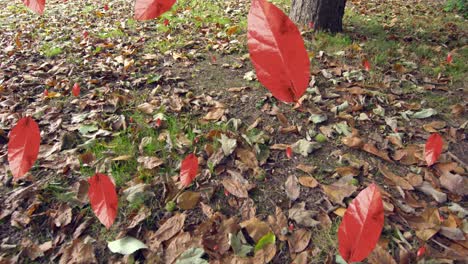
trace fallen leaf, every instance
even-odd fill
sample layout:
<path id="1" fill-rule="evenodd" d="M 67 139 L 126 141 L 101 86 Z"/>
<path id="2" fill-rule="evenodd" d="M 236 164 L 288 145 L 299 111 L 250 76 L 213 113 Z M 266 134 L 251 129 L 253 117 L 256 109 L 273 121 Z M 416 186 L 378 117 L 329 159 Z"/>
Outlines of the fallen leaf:
<path id="1" fill-rule="evenodd" d="M 222 134 L 221 133 L 221 137 L 219 140 L 220 144 L 221 142 L 221 147 L 225 156 L 228 156 L 233 153 L 233 152 L 237 146 L 237 140 L 228 138 L 226 135 Z"/>
<path id="2" fill-rule="evenodd" d="M 137 239 L 129 236 L 114 241 L 108 242 L 108 247 L 110 251 L 114 253 L 118 253 L 124 255 L 128 255 L 133 253 L 137 251 L 137 250 L 144 249 L 148 248 L 144 243 Z"/>
<path id="3" fill-rule="evenodd" d="M 384 249 L 378 244 L 374 249 L 367 259 L 370 264 L 397 264 L 397 263 L 393 258 L 388 251 Z"/>
<path id="4" fill-rule="evenodd" d="M 178 264 L 207 264 L 210 263 L 201 257 L 205 254 L 205 253 L 203 249 L 201 248 L 190 248 L 188 249 L 182 253 L 175 263 Z"/>
<path id="5" fill-rule="evenodd" d="M 199 192 L 185 191 L 177 198 L 177 205 L 183 210 L 188 210 L 192 209 L 196 207 L 201 197 L 201 195 Z"/>
<path id="6" fill-rule="evenodd" d="M 308 176 L 302 176 L 298 178 L 298 181 L 301 185 L 306 187 L 313 188 L 317 187 L 319 183 L 318 182 L 314 177 Z"/>
<path id="7" fill-rule="evenodd" d="M 379 150 L 376 147 L 373 143 L 367 143 L 362 146 L 362 148 L 363 150 L 374 155 L 383 159 L 387 161 L 392 162 L 392 161 L 389 157 L 387 152 Z"/>
<path id="8" fill-rule="evenodd" d="M 311 142 L 304 139 L 300 139 L 300 140 L 293 144 L 291 147 L 295 154 L 296 153 L 300 154 L 305 157 L 306 157 L 311 153 L 316 150 L 321 148 L 321 146 L 319 143 L 315 142 Z"/>
<path id="9" fill-rule="evenodd" d="M 184 225 L 186 217 L 186 214 L 182 213 L 182 214 L 177 213 L 177 214 L 168 219 L 164 224 L 162 224 L 156 232 L 152 231 L 148 232 L 147 237 L 147 244 L 151 251 L 156 251 L 162 243 L 170 239 L 174 236 L 181 231 Z"/>
<path id="10" fill-rule="evenodd" d="M 392 172 L 384 165 L 379 165 L 379 170 L 384 176 L 385 177 L 391 181 L 396 185 L 400 187 L 404 190 L 414 190 L 413 186 L 404 178 L 397 175 Z"/>
<path id="11" fill-rule="evenodd" d="M 290 251 L 290 252 L 295 253 L 299 253 L 305 250 L 307 247 L 312 236 L 312 232 L 308 230 L 303 228 L 300 228 L 296 230 L 288 237 L 288 243 Z"/>
<path id="12" fill-rule="evenodd" d="M 316 226 L 320 224 L 320 222 L 313 219 L 312 217 L 316 215 L 318 213 L 313 211 L 307 210 L 305 208 L 305 204 L 306 203 L 302 202 L 293 206 L 288 212 L 288 217 L 293 220 L 300 225 L 307 227 L 312 227 Z"/>
<path id="13" fill-rule="evenodd" d="M 142 164 L 145 169 L 150 169 L 150 170 L 158 167 L 164 163 L 164 161 L 156 157 L 140 156 L 141 157 L 138 157 L 137 161 Z"/>
<path id="14" fill-rule="evenodd" d="M 98 263 L 96 258 L 94 254 L 94 248 L 92 244 L 84 242 L 84 240 L 80 238 L 73 240 L 71 244 L 63 247 L 60 251 L 62 255 L 59 262 L 60 264 L 77 263 L 87 263 L 91 264 L 94 263 Z"/>
<path id="15" fill-rule="evenodd" d="M 289 199 L 290 199 L 293 201 L 297 199 L 299 197 L 300 193 L 300 186 L 299 188 L 297 177 L 294 175 L 290 175 L 286 181 L 285 183 L 285 187 L 286 193 Z"/>
<path id="16" fill-rule="evenodd" d="M 233 179 L 225 178 L 227 179 L 223 179 L 222 183 L 225 189 L 231 194 L 232 194 L 237 197 L 242 198 L 248 198 L 248 192 L 246 186 L 240 183 L 240 182 Z"/>
<path id="17" fill-rule="evenodd" d="M 45 6 L 45 0 L 22 0 L 25 5 L 26 6 L 32 10 L 32 11 L 41 15 L 43 14 Z"/>
<path id="18" fill-rule="evenodd" d="M 351 195 L 357 190 L 357 187 L 351 184 L 353 177 L 349 176 L 345 177 L 342 177 L 336 182 L 330 185 L 322 185 L 322 187 L 325 193 L 330 200 L 331 202 L 344 206 L 343 199 L 350 196 Z"/>
<path id="19" fill-rule="evenodd" d="M 254 243 L 258 243 L 261 238 L 268 234 L 271 230 L 268 224 L 267 223 L 262 221 L 257 218 L 253 218 L 246 221 L 240 223 L 241 227 L 246 229 L 249 236 L 256 242 Z"/>

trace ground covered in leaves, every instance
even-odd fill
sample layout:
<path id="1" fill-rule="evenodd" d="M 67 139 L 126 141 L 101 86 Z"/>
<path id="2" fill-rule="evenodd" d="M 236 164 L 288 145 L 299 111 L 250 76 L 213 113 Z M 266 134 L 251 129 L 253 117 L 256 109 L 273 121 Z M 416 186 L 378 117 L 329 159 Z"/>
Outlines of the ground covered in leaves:
<path id="1" fill-rule="evenodd" d="M 374 181 L 384 195 L 385 227 L 378 245 L 366 263 L 445 263 L 462 262 L 468 253 L 467 230 L 467 179 L 466 100 L 468 48 L 467 24 L 462 14 L 444 10 L 444 1 L 348 1 L 343 34 L 314 33 L 306 25 L 301 27 L 312 64 L 311 85 L 298 107 L 277 102 L 256 80 L 246 49 L 246 18 L 250 1 L 219 1 L 179 0 L 172 11 L 153 21 L 137 22 L 131 18 L 132 6 L 128 1 L 111 1 L 105 9 L 103 3 L 92 1 L 48 1 L 44 15 L 39 17 L 28 11 L 21 2 L 0 0 L 0 164 L 0 258 L 1 262 L 120 263 L 134 262 L 165 263 L 333 263 L 337 254 L 337 229 L 347 205 L 358 192 Z M 41 131 L 41 147 L 38 161 L 25 179 L 13 181 L 7 165 L 8 133 L 20 117 L 31 115 L 39 124 Z M 87 181 L 96 171 L 113 176 L 119 197 L 119 210 L 116 222 L 107 230 L 94 216 L 87 198 Z M 181 159 L 193 152 L 199 157 L 200 169 L 195 182 L 188 189 L 180 190 L 178 177 Z M 438 163 L 428 168 L 423 156 L 425 140 L 436 131 L 444 138 L 444 151 Z M 133 236 L 148 247 L 126 256 L 114 252 L 116 246 L 107 242 Z M 290 1 L 273 1 L 287 13 Z M 71 91 L 76 82 L 82 88 L 77 98 Z"/>

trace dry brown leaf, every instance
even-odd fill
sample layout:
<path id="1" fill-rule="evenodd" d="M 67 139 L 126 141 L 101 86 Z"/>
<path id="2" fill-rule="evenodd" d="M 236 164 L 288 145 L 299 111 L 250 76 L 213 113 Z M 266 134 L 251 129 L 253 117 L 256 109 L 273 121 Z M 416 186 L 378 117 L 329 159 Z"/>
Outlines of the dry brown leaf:
<path id="1" fill-rule="evenodd" d="M 302 176 L 298 178 L 298 182 L 303 186 L 311 188 L 314 188 L 318 186 L 319 184 L 317 180 L 314 177 L 310 176 Z"/>
<path id="2" fill-rule="evenodd" d="M 258 264 L 256 263 L 266 264 L 270 262 L 274 257 L 276 254 L 276 245 L 274 244 L 267 244 L 264 248 L 256 252 L 255 253 L 254 258 L 253 256 L 251 264 Z"/>
<path id="3" fill-rule="evenodd" d="M 192 209 L 196 207 L 201 197 L 201 195 L 199 192 L 185 191 L 177 198 L 177 205 L 183 210 L 188 210 Z"/>
<path id="4" fill-rule="evenodd" d="M 388 153 L 384 151 L 378 150 L 376 146 L 372 143 L 367 143 L 362 146 L 362 149 L 367 152 L 383 159 L 387 161 L 392 162 L 392 161 L 388 155 Z"/>
<path id="5" fill-rule="evenodd" d="M 179 213 L 168 219 L 165 223 L 161 225 L 157 231 L 151 231 L 147 233 L 147 244 L 150 250 L 157 251 L 162 242 L 169 240 L 179 232 L 181 231 L 184 225 L 186 217 L 185 213 L 179 214 Z"/>
<path id="6" fill-rule="evenodd" d="M 206 217 L 211 218 L 213 216 L 214 212 L 214 210 L 208 205 L 202 202 L 200 202 L 201 207 L 202 211 Z"/>
<path id="7" fill-rule="evenodd" d="M 188 245 L 191 240 L 191 236 L 190 233 L 186 232 L 180 232 L 178 235 L 173 238 L 165 251 L 165 255 L 166 261 L 165 263 L 172 264 L 179 256 L 181 254 L 187 249 L 188 249 Z"/>
<path id="8" fill-rule="evenodd" d="M 94 246 L 90 243 L 85 243 L 83 239 L 78 238 L 78 239 L 73 240 L 71 244 L 63 247 L 60 251 L 62 255 L 59 262 L 60 264 L 89 263 L 89 264 L 94 263 L 98 263 L 94 254 Z"/>
<path id="9" fill-rule="evenodd" d="M 285 150 L 289 147 L 291 146 L 288 144 L 275 144 L 271 146 L 270 149 L 273 150 Z"/>
<path id="10" fill-rule="evenodd" d="M 291 253 L 298 253 L 304 251 L 307 247 L 311 238 L 312 234 L 309 230 L 303 228 L 299 228 L 293 232 L 291 236 L 289 236 L 288 240 L 289 248 Z"/>
<path id="11" fill-rule="evenodd" d="M 421 175 L 416 174 L 412 173 L 408 173 L 406 176 L 407 181 L 414 187 L 421 186 L 423 182 L 423 179 Z"/>
<path id="12" fill-rule="evenodd" d="M 309 251 L 304 251 L 299 254 L 297 254 L 292 263 L 297 264 L 307 264 L 310 262 L 308 261 L 309 255 Z"/>
<path id="13" fill-rule="evenodd" d="M 379 170 L 384 176 L 385 177 L 391 181 L 396 185 L 400 187 L 405 190 L 414 190 L 413 186 L 404 178 L 397 175 L 392 172 L 384 165 L 379 165 Z"/>
<path id="14" fill-rule="evenodd" d="M 463 168 L 457 166 L 456 162 L 451 162 L 449 163 L 442 163 L 436 164 L 435 168 L 439 172 L 440 176 L 440 182 L 441 186 L 445 188 L 451 192 L 461 196 L 468 195 L 468 178 L 458 174 L 457 171 L 463 173 Z"/>
<path id="15" fill-rule="evenodd" d="M 331 202 L 344 206 L 343 199 L 350 196 L 351 195 L 357 190 L 357 187 L 351 184 L 353 177 L 347 176 L 348 177 L 343 177 L 341 178 L 336 182 L 330 185 L 323 185 L 322 183 L 322 187 L 326 195 L 327 195 Z"/>
<path id="16" fill-rule="evenodd" d="M 441 224 L 441 220 L 439 212 L 437 208 L 432 208 L 428 207 L 418 216 L 410 216 L 406 218 L 411 227 L 416 231 L 416 236 L 421 239 L 425 241 L 429 240 L 432 237 L 438 232 L 439 232 Z"/>
<path id="17" fill-rule="evenodd" d="M 360 172 L 360 170 L 359 169 L 351 166 L 345 166 L 347 167 L 342 167 L 336 168 L 336 172 L 342 177 L 347 176 L 353 176 L 351 177 L 358 176 Z"/>
<path id="18" fill-rule="evenodd" d="M 368 260 L 370 264 L 397 264 L 397 263 L 393 258 L 388 251 L 384 249 L 378 244 L 377 245 L 369 256 L 367 260 Z"/>
<path id="19" fill-rule="evenodd" d="M 203 117 L 203 120 L 208 121 L 216 121 L 220 120 L 223 116 L 226 110 L 225 108 L 215 107 L 217 108 L 214 108 Z"/>
<path id="20" fill-rule="evenodd" d="M 258 168 L 258 161 L 256 156 L 253 152 L 246 149 L 239 148 L 236 150 L 237 156 L 241 161 L 242 163 L 246 164 L 249 168 L 254 169 L 254 170 Z"/>
<path id="21" fill-rule="evenodd" d="M 361 148 L 364 144 L 363 140 L 361 138 L 354 136 L 349 136 L 351 137 L 346 137 L 342 138 L 342 143 L 347 146 L 351 148 L 357 149 Z"/>
<path id="22" fill-rule="evenodd" d="M 422 154 L 422 149 L 420 146 L 416 145 L 408 145 L 406 148 L 402 149 L 396 150 L 393 156 L 393 159 L 405 165 L 410 165 L 417 164 L 420 160 L 419 158 Z"/>
<path id="23" fill-rule="evenodd" d="M 295 168 L 302 171 L 308 174 L 312 174 L 317 168 L 316 166 L 311 166 L 303 164 L 300 164 Z"/>
<path id="24" fill-rule="evenodd" d="M 423 125 L 424 130 L 430 133 L 437 133 L 438 131 L 446 126 L 446 122 L 442 121 L 434 121 L 427 124 Z"/>
<path id="25" fill-rule="evenodd" d="M 268 222 L 273 230 L 273 231 L 277 238 L 281 241 L 286 241 L 287 239 L 286 234 L 288 226 L 288 221 L 281 208 L 277 207 L 276 207 L 274 216 L 269 215 L 268 218 Z"/>
<path id="26" fill-rule="evenodd" d="M 242 198 L 248 198 L 248 193 L 247 189 L 245 185 L 240 183 L 240 182 L 230 178 L 225 178 L 227 179 L 223 179 L 222 183 L 225 189 L 230 193 L 237 197 Z"/>
<path id="27" fill-rule="evenodd" d="M 264 236 L 270 232 L 272 231 L 267 223 L 262 221 L 255 217 L 246 221 L 241 222 L 240 225 L 241 227 L 246 229 L 248 234 L 250 235 L 255 242 L 256 243 Z"/>
<path id="28" fill-rule="evenodd" d="M 300 187 L 298 184 L 298 180 L 296 176 L 294 175 L 290 175 L 286 181 L 285 184 L 285 188 L 288 198 L 294 201 L 299 197 L 300 193 Z"/>
<path id="29" fill-rule="evenodd" d="M 139 210 L 135 215 L 129 217 L 130 222 L 127 228 L 130 229 L 134 228 L 135 227 L 151 215 L 151 212 L 149 208 L 145 206 L 141 206 Z"/>
<path id="30" fill-rule="evenodd" d="M 312 218 L 313 216 L 317 215 L 317 212 L 308 210 L 305 209 L 305 204 L 306 203 L 302 202 L 293 206 L 288 212 L 288 217 L 293 220 L 300 225 L 307 227 L 312 227 L 316 226 L 321 223 L 317 221 Z"/>
<path id="31" fill-rule="evenodd" d="M 154 112 L 155 106 L 149 103 L 144 103 L 139 105 L 138 104 L 137 109 L 140 111 L 146 114 L 152 114 Z"/>
<path id="32" fill-rule="evenodd" d="M 72 211 L 71 207 L 66 204 L 61 204 L 60 206 L 55 212 L 51 213 L 51 217 L 54 218 L 54 222 L 57 227 L 63 227 L 71 223 L 72 217 Z"/>
<path id="33" fill-rule="evenodd" d="M 164 163 L 164 161 L 156 157 L 140 156 L 142 157 L 138 157 L 137 161 L 142 164 L 145 169 L 150 169 L 150 170 L 158 167 Z"/>

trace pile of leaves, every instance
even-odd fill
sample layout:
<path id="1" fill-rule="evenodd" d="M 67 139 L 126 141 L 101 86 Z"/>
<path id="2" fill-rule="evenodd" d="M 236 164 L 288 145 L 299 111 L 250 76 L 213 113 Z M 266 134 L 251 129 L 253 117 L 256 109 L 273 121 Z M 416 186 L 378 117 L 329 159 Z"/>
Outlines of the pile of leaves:
<path id="1" fill-rule="evenodd" d="M 0 81 L 2 104 L 0 135 L 3 142 L 0 157 L 9 167 L 0 170 L 3 185 L 0 194 L 4 203 L 0 216 L 2 222 L 2 247 L 8 251 L 1 260 L 14 262 L 26 259 L 42 261 L 47 259 L 88 263 L 100 262 L 96 256 L 109 256 L 111 261 L 143 260 L 153 263 L 296 263 L 355 262 L 367 259 L 371 263 L 408 263 L 427 258 L 463 260 L 466 255 L 466 164 L 456 145 L 466 146 L 464 103 L 451 104 L 448 114 L 423 103 L 411 102 L 411 95 L 398 90 L 404 82 L 422 83 L 403 66 L 388 71 L 380 84 L 366 82 L 374 67 L 367 58 L 354 65 L 347 65 L 325 52 L 309 53 L 299 30 L 276 5 L 263 0 L 254 0 L 248 7 L 247 46 L 255 73 L 244 74 L 248 86 L 228 87 L 226 94 L 203 93 L 160 68 L 162 75 L 135 79 L 136 65 L 158 70 L 155 61 L 167 67 L 194 67 L 198 48 L 137 56 L 143 49 L 141 45 L 130 42 L 115 44 L 92 37 L 85 30 L 72 48 L 93 47 L 109 50 L 86 55 L 98 66 L 88 70 L 89 63 L 79 64 L 89 89 L 82 90 L 79 83 L 69 80 L 74 67 L 52 61 L 37 65 L 32 63 L 16 77 L 10 73 L 19 71 L 14 62 L 30 55 L 22 50 L 24 40 L 29 46 L 34 40 L 19 33 L 5 41 L 11 44 L 2 55 L 6 62 L 1 68 L 9 77 Z M 199 41 L 218 42 L 218 51 L 225 54 L 238 43 L 228 39 L 239 29 L 230 26 L 221 33 L 209 35 L 207 25 Z M 169 10 L 174 3 L 161 7 L 157 1 L 137 1 L 136 19 L 152 19 Z M 437 79 L 424 79 L 423 89 L 449 91 L 448 79 L 440 75 Z M 130 92 L 128 85 L 146 86 L 146 96 L 139 98 L 141 91 Z M 360 56 L 361 47 L 353 45 L 346 51 L 351 58 Z M 272 93 L 267 95 L 249 82 L 256 79 Z M 30 236 L 38 230 L 50 230 L 44 237 Z M 96 16 L 101 19 L 110 8 L 106 5 Z M 237 116 L 233 113 L 244 111 L 242 104 L 253 111 Z M 185 11 L 176 7 L 174 13 L 184 17 Z M 172 24 L 165 17 L 153 23 Z M 117 82 L 111 82 L 115 71 L 119 73 Z M 216 56 L 211 56 L 211 65 L 217 66 Z M 445 64 L 454 61 L 450 52 Z M 310 66 L 310 58 L 321 63 Z M 151 5 L 140 8 L 141 2 Z"/>

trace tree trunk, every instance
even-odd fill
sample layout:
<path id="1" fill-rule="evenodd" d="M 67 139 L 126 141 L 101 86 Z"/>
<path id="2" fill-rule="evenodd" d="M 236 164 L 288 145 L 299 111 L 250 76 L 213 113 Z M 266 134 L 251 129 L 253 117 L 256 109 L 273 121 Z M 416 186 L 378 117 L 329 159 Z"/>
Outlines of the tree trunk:
<path id="1" fill-rule="evenodd" d="M 342 31 L 342 20 L 346 3 L 346 0 L 292 0 L 292 4 L 290 16 L 293 21 L 300 24 L 309 25 L 313 24 L 314 30 L 320 30 L 329 31 L 333 33 L 340 32 Z"/>

